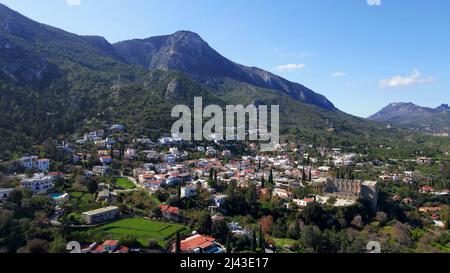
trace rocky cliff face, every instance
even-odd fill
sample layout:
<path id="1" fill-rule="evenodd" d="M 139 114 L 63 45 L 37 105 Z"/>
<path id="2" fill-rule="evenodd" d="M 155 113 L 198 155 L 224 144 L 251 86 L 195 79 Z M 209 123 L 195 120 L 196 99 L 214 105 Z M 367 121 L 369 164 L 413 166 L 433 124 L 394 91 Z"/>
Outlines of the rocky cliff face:
<path id="1" fill-rule="evenodd" d="M 171 70 L 176 70 L 184 72 L 190 75 L 195 79 L 203 83 L 214 85 L 221 82 L 221 78 L 227 78 L 256 86 L 261 88 L 272 89 L 289 95 L 294 99 L 326 109 L 331 110 L 335 110 L 334 105 L 323 96 L 297 83 L 290 82 L 269 72 L 257 68 L 244 66 L 236 63 L 225 58 L 212 48 L 201 37 L 195 33 L 187 31 L 180 31 L 171 35 L 154 37 L 148 39 L 124 41 L 113 45 L 118 53 L 126 62 L 138 64 L 142 65 L 150 69 Z"/>

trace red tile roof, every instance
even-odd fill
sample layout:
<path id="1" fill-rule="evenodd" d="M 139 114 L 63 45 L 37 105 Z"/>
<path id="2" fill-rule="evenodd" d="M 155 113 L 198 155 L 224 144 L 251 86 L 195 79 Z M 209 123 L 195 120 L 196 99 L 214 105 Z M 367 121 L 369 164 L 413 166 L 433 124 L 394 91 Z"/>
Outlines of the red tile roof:
<path id="1" fill-rule="evenodd" d="M 102 253 L 106 251 L 105 250 L 104 246 L 97 246 L 94 250 L 94 252 Z"/>
<path id="2" fill-rule="evenodd" d="M 176 214 L 177 216 L 180 212 L 180 209 L 176 207 L 172 207 L 167 205 L 160 205 L 161 212 L 164 213 Z"/>
<path id="3" fill-rule="evenodd" d="M 120 253 L 128 253 L 129 252 L 129 248 L 124 246 L 123 246 L 117 251 Z"/>
<path id="4" fill-rule="evenodd" d="M 116 240 L 109 240 L 105 241 L 102 245 L 103 246 L 116 246 L 120 243 Z"/>
<path id="5" fill-rule="evenodd" d="M 182 241 L 181 242 L 181 250 L 184 251 L 191 251 L 198 248 L 204 249 L 209 247 L 213 245 L 215 240 L 215 238 L 205 236 L 201 235 L 196 235 L 191 237 L 190 237 Z"/>

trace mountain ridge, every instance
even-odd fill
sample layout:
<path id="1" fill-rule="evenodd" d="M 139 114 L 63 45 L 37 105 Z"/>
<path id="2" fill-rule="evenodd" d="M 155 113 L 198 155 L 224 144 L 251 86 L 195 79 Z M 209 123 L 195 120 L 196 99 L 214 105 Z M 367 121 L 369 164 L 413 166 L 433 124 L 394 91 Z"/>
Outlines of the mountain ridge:
<path id="1" fill-rule="evenodd" d="M 328 100 L 324 96 L 313 91 L 298 83 L 291 82 L 279 76 L 259 68 L 241 65 L 222 56 L 196 33 L 189 31 L 178 31 L 173 34 L 133 40 L 123 41 L 113 44 L 120 56 L 129 63 L 140 64 L 150 69 L 173 70 L 182 71 L 189 74 L 195 79 L 210 86 L 222 81 L 223 77 L 248 83 L 255 86 L 268 89 L 273 89 L 287 94 L 294 98 L 303 102 L 321 107 L 328 110 L 337 110 L 333 103 Z"/>
<path id="2" fill-rule="evenodd" d="M 36 22 L 5 6 L 0 3 L 0 41 L 12 36 L 17 47 L 25 41 L 39 44 L 39 51 L 45 52 L 46 43 L 55 39 L 60 41 L 50 45 L 57 48 L 64 44 L 61 40 L 68 40 L 82 48 L 86 56 L 82 58 L 71 55 L 72 48 L 59 48 L 69 57 L 83 64 L 85 60 L 90 59 L 89 55 L 96 54 L 104 57 L 103 63 L 108 62 L 108 58 L 123 64 L 137 64 L 151 70 L 175 70 L 185 72 L 197 81 L 207 85 L 212 83 L 215 85 L 224 78 L 229 78 L 245 82 L 263 88 L 273 89 L 288 94 L 295 99 L 310 104 L 329 110 L 337 110 L 333 103 L 324 96 L 313 91 L 298 83 L 291 82 L 267 71 L 258 68 L 245 66 L 236 63 L 225 58 L 212 48 L 197 34 L 191 31 L 179 31 L 169 35 L 156 36 L 143 39 L 135 39 L 111 44 L 104 37 L 90 35 L 84 36 L 75 34 L 50 26 Z M 3 67 L 2 71 L 7 71 L 7 75 L 14 76 L 15 72 Z M 32 56 L 33 60 L 40 58 L 46 63 L 46 56 Z M 35 66 L 43 73 L 46 67 Z M 87 63 L 88 66 L 94 66 L 98 64 Z M 22 76 L 21 80 L 27 78 Z"/>
<path id="3" fill-rule="evenodd" d="M 391 103 L 373 115 L 367 118 L 370 120 L 386 123 L 391 123 L 395 125 L 405 126 L 412 129 L 430 133 L 450 131 L 450 108 L 448 104 L 442 104 L 436 108 L 424 107 L 415 104 L 411 102 L 405 103 L 399 102 L 401 103 Z"/>

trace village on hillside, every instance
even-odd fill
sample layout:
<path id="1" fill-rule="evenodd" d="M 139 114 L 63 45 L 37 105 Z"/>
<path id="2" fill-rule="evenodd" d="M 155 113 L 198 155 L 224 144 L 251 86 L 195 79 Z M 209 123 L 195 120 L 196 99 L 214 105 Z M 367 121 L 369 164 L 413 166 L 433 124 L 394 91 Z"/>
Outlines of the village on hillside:
<path id="1" fill-rule="evenodd" d="M 100 128 L 66 141 L 49 141 L 28 154 L 18 155 L 14 160 L 1 162 L 0 191 L 2 230 L 16 235 L 0 241 L 0 250 L 24 252 L 71 252 L 66 243 L 73 241 L 79 242 L 82 253 L 182 252 L 186 253 L 307 252 L 367 252 L 366 246 L 369 241 L 379 241 L 385 252 L 449 252 L 449 204 L 449 164 L 426 157 L 403 159 L 387 159 L 371 158 L 365 151 L 336 147 L 323 147 L 307 143 L 299 145 L 287 143 L 279 144 L 273 152 L 259 152 L 256 143 L 187 142 L 173 137 L 154 139 L 146 137 L 134 138 L 127 135 L 125 126 L 118 124 Z M 17 214 L 23 215 L 20 223 L 14 222 Z"/>

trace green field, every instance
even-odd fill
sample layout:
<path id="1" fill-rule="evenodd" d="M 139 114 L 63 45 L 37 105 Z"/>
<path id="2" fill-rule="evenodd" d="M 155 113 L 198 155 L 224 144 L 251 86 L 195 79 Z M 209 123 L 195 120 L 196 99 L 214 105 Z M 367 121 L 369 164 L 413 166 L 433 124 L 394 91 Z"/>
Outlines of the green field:
<path id="1" fill-rule="evenodd" d="M 292 239 L 286 238 L 277 238 L 271 237 L 270 239 L 274 241 L 278 249 L 279 247 L 279 252 L 284 253 L 292 253 L 292 251 L 288 249 L 290 247 L 296 244 L 297 242 L 297 241 Z"/>
<path id="2" fill-rule="evenodd" d="M 297 241 L 292 239 L 286 238 L 272 238 L 274 237 L 270 238 L 279 246 L 284 247 L 291 246 L 297 242 Z"/>
<path id="3" fill-rule="evenodd" d="M 136 187 L 129 179 L 125 178 L 117 178 L 115 182 L 116 185 L 121 188 L 126 190 L 133 189 Z"/>
<path id="4" fill-rule="evenodd" d="M 143 246 L 147 246 L 150 240 L 154 240 L 158 242 L 161 246 L 165 246 L 168 240 L 175 236 L 177 231 L 183 231 L 187 228 L 180 224 L 175 224 L 160 222 L 138 218 L 131 218 L 129 219 L 125 219 L 99 227 L 96 230 L 106 235 L 125 236 L 132 236 L 136 237 L 139 243 Z"/>

